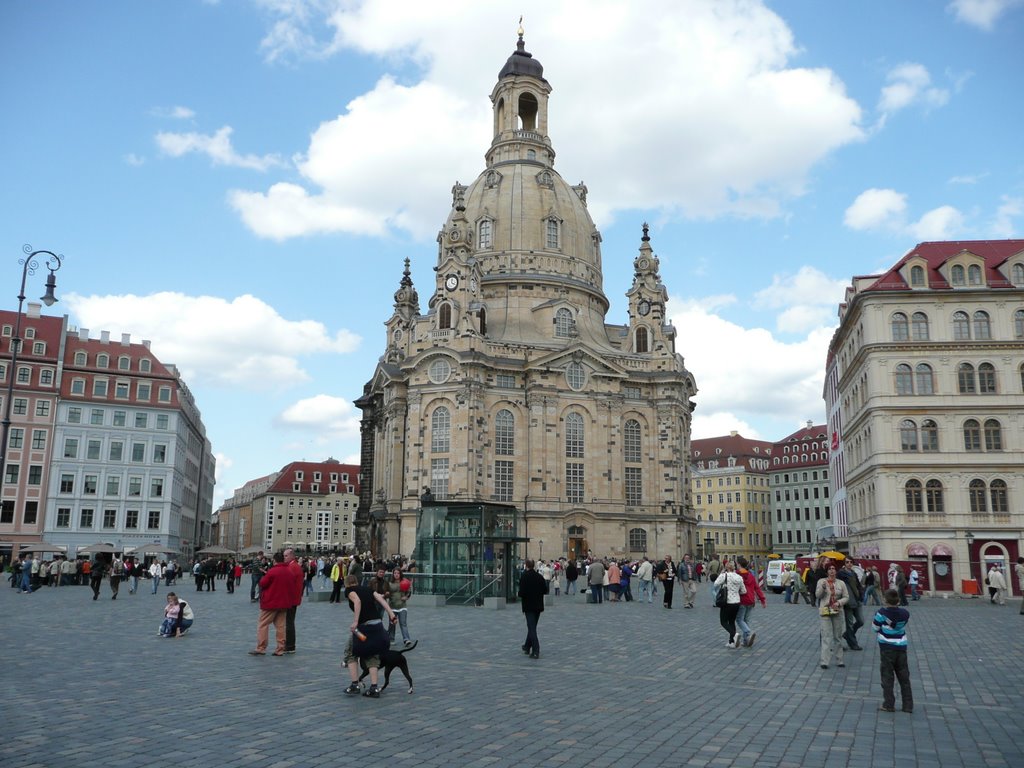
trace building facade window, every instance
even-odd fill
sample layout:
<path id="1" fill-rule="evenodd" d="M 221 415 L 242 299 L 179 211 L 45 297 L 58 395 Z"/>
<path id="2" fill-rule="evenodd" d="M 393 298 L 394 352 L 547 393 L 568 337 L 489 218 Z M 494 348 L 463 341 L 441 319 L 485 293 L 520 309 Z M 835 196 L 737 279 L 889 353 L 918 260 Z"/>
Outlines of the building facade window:
<path id="1" fill-rule="evenodd" d="M 451 424 L 449 411 L 446 407 L 442 406 L 434 410 L 431 419 L 431 451 L 434 453 L 445 453 L 450 451 L 450 432 Z"/>
<path id="2" fill-rule="evenodd" d="M 625 501 L 627 505 L 635 506 L 642 504 L 642 468 L 637 467 L 628 466 L 624 468 L 624 481 Z"/>
<path id="3" fill-rule="evenodd" d="M 514 417 L 511 411 L 507 409 L 500 409 L 495 417 L 495 454 L 509 456 L 514 455 L 515 449 L 515 430 Z"/>
<path id="4" fill-rule="evenodd" d="M 1009 514 L 1008 491 L 1006 482 L 1000 479 L 996 479 L 991 482 L 990 487 L 991 509 L 994 514 Z"/>
<path id="5" fill-rule="evenodd" d="M 569 503 L 579 504 L 583 502 L 584 494 L 584 464 L 575 462 L 566 462 L 566 469 L 565 479 L 566 491 L 566 501 Z"/>
<path id="6" fill-rule="evenodd" d="M 951 284 L 958 287 L 966 285 L 965 272 L 964 267 L 960 265 L 954 265 L 951 270 Z"/>
<path id="7" fill-rule="evenodd" d="M 918 441 L 917 428 L 915 422 L 911 420 L 904 420 L 900 422 L 900 434 L 901 450 L 905 452 L 916 452 L 918 449 Z"/>
<path id="8" fill-rule="evenodd" d="M 576 362 L 571 362 L 565 369 L 566 384 L 574 391 L 579 391 L 583 389 L 586 383 L 586 377 L 585 370 L 581 364 Z"/>
<path id="9" fill-rule="evenodd" d="M 969 484 L 969 495 L 970 511 L 973 513 L 984 513 L 988 512 L 986 499 L 987 495 L 984 481 L 977 479 L 972 479 Z"/>
<path id="10" fill-rule="evenodd" d="M 79 527 L 83 529 L 90 529 L 93 527 L 94 517 L 94 509 L 84 508 L 80 512 L 80 518 Z"/>
<path id="11" fill-rule="evenodd" d="M 938 428 L 936 422 L 929 419 L 924 419 L 921 424 L 921 450 L 924 452 L 938 452 L 939 448 Z"/>
<path id="12" fill-rule="evenodd" d="M 647 531 L 642 528 L 633 528 L 629 530 L 629 548 L 631 552 L 647 552 Z"/>
<path id="13" fill-rule="evenodd" d="M 546 249 L 557 250 L 560 246 L 560 230 L 559 221 L 553 217 L 546 220 Z"/>
<path id="14" fill-rule="evenodd" d="M 943 486 L 939 480 L 933 479 L 926 482 L 926 493 L 927 511 L 932 514 L 941 514 L 945 512 L 944 507 L 944 503 Z"/>
<path id="15" fill-rule="evenodd" d="M 554 331 L 556 337 L 569 337 L 574 326 L 572 312 L 566 308 L 561 308 L 556 311 L 554 321 Z"/>
<path id="16" fill-rule="evenodd" d="M 913 373 L 910 365 L 904 363 L 896 366 L 895 371 L 895 386 L 897 395 L 911 395 L 914 393 L 913 380 Z"/>
<path id="17" fill-rule="evenodd" d="M 978 421 L 974 419 L 965 420 L 963 427 L 964 447 L 965 451 L 981 451 L 981 443 L 980 426 Z"/>
<path id="18" fill-rule="evenodd" d="M 627 463 L 640 463 L 642 450 L 641 445 L 641 427 L 639 422 L 634 419 L 630 419 L 625 422 L 624 429 L 624 461 Z"/>
<path id="19" fill-rule="evenodd" d="M 506 460 L 496 460 L 494 464 L 494 476 L 495 500 L 499 501 L 508 502 L 513 501 L 514 477 L 514 462 Z"/>
<path id="20" fill-rule="evenodd" d="M 649 352 L 649 336 L 647 328 L 643 327 L 637 327 L 635 334 L 635 351 L 638 353 L 645 353 Z"/>
<path id="21" fill-rule="evenodd" d="M 997 392 L 996 379 L 996 372 L 994 366 L 990 363 L 981 363 L 978 368 L 978 392 L 982 394 L 994 394 Z"/>
<path id="22" fill-rule="evenodd" d="M 934 394 L 934 379 L 932 367 L 925 363 L 918 363 L 915 369 L 915 384 L 918 395 L 929 395 Z"/>
<path id="23" fill-rule="evenodd" d="M 924 269 L 920 266 L 913 266 L 911 269 L 911 286 L 917 288 L 925 286 L 925 276 Z"/>
<path id="24" fill-rule="evenodd" d="M 565 425 L 565 456 L 568 458 L 584 458 L 584 424 L 582 416 L 577 413 L 571 413 L 566 416 Z"/>
<path id="25" fill-rule="evenodd" d="M 969 363 L 961 363 L 958 367 L 957 377 L 958 385 L 958 390 L 960 394 L 972 394 L 976 393 L 975 368 Z"/>
<path id="26" fill-rule="evenodd" d="M 1024 339 L 1024 310 L 1017 310 L 1014 314 L 1014 337 L 1017 339 Z"/>
<path id="27" fill-rule="evenodd" d="M 431 458 L 431 474 L 430 485 L 431 491 L 435 499 L 446 499 L 449 495 L 449 460 L 446 458 Z"/>
<path id="28" fill-rule="evenodd" d="M 984 429 L 985 451 L 1002 451 L 1001 429 L 1001 425 L 999 421 L 994 419 L 985 420 Z"/>
<path id="29" fill-rule="evenodd" d="M 492 221 L 485 219 L 479 223 L 478 234 L 478 246 L 482 249 L 489 249 L 492 245 Z"/>
<path id="30" fill-rule="evenodd" d="M 979 310 L 974 313 L 973 320 L 974 340 L 991 340 L 991 335 L 990 318 L 986 312 Z"/>
<path id="31" fill-rule="evenodd" d="M 972 286 L 978 286 L 982 285 L 982 272 L 979 265 L 970 265 L 968 268 L 968 284 Z"/>
<path id="32" fill-rule="evenodd" d="M 892 340 L 895 342 L 901 342 L 909 340 L 909 325 L 907 315 L 901 312 L 893 313 L 891 320 L 891 326 Z"/>
<path id="33" fill-rule="evenodd" d="M 953 334 L 954 340 L 970 340 L 970 321 L 966 312 L 958 311 L 953 314 Z"/>

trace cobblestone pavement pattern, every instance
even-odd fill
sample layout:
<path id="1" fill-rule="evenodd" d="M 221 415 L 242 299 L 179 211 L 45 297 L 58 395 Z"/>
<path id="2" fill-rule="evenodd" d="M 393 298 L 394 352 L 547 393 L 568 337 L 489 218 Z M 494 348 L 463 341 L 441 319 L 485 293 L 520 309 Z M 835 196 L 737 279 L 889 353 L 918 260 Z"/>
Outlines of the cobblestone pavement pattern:
<path id="1" fill-rule="evenodd" d="M 704 584 L 695 610 L 637 603 L 586 605 L 582 597 L 556 597 L 540 621 L 541 658 L 534 661 L 520 653 L 526 627 L 519 608 L 412 607 L 408 621 L 419 646 L 408 655 L 416 692 L 409 696 L 398 672 L 379 700 L 342 695 L 347 678 L 339 664 L 351 612 L 326 602 L 304 602 L 297 616 L 298 652 L 293 656 L 252 658 L 257 613 L 245 582 L 233 596 L 223 588 L 199 594 L 186 583 L 177 592 L 193 603 L 198 621 L 185 639 L 156 638 L 167 588 L 152 596 L 146 584 L 112 602 L 107 584 L 97 602 L 87 587 L 49 588 L 28 596 L 0 587 L 0 668 L 5 694 L 0 702 L 0 764 L 6 768 L 155 766 L 236 768 L 340 765 L 435 766 L 764 766 L 880 768 L 1024 765 L 1024 623 L 1017 599 L 1000 608 L 983 599 L 925 599 L 910 606 L 911 673 L 916 712 L 880 713 L 878 650 L 866 627 L 860 631 L 866 651 L 846 654 L 846 669 L 818 668 L 818 620 L 814 608 L 789 606 L 771 594 L 768 609 L 754 611 L 755 646 L 730 651 Z"/>

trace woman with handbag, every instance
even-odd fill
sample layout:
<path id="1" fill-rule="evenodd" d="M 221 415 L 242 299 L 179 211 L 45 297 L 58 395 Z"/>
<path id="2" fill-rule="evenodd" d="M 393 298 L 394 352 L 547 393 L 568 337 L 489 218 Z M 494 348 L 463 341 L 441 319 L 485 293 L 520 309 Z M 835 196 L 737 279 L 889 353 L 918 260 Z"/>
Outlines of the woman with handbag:
<path id="1" fill-rule="evenodd" d="M 740 638 L 736 628 L 736 618 L 740 607 L 741 595 L 747 593 L 743 578 L 735 572 L 735 566 L 733 561 L 727 561 L 714 583 L 717 589 L 715 606 L 720 609 L 720 624 L 729 634 L 728 648 L 740 648 Z"/>
<path id="2" fill-rule="evenodd" d="M 821 669 L 827 669 L 834 655 L 838 667 L 844 667 L 842 637 L 845 630 L 845 618 L 844 607 L 849 599 L 849 593 L 844 582 L 836 578 L 837 571 L 833 564 L 828 567 L 826 578 L 817 582 L 815 594 L 819 611 L 821 626 L 821 642 L 820 663 Z"/>

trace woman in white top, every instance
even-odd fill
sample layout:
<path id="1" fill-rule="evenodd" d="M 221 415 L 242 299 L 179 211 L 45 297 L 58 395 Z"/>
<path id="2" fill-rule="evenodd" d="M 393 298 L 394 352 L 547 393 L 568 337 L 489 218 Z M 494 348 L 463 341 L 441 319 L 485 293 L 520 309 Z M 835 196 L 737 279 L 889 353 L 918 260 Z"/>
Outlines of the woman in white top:
<path id="1" fill-rule="evenodd" d="M 816 597 L 819 608 L 821 631 L 820 666 L 826 670 L 834 655 L 838 667 L 844 667 L 842 638 L 845 627 L 845 615 L 844 608 L 850 598 L 849 593 L 844 582 L 837 578 L 835 565 L 829 565 L 826 578 L 819 581 L 816 587 Z"/>
<path id="2" fill-rule="evenodd" d="M 740 595 L 747 593 L 742 577 L 735 572 L 735 564 L 731 560 L 726 562 L 723 570 L 714 582 L 719 594 L 724 586 L 726 590 L 726 604 L 720 607 L 720 623 L 729 635 L 728 648 L 740 648 L 739 636 L 736 629 L 736 619 L 740 604 Z"/>

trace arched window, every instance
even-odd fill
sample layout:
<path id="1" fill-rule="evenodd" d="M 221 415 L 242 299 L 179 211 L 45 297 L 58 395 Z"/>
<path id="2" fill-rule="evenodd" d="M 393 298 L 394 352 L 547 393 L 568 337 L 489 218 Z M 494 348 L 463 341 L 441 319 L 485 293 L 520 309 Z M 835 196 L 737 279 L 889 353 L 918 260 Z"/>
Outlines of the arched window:
<path id="1" fill-rule="evenodd" d="M 478 229 L 478 247 L 481 249 L 489 249 L 492 245 L 492 221 L 485 219 L 480 221 Z"/>
<path id="2" fill-rule="evenodd" d="M 82 351 L 75 352 L 74 361 L 75 366 L 85 366 L 87 363 L 87 356 L 86 352 Z"/>
<path id="3" fill-rule="evenodd" d="M 1014 314 L 1014 334 L 1016 339 L 1024 339 L 1024 310 L 1017 310 Z"/>
<path id="4" fill-rule="evenodd" d="M 1013 265 L 1011 269 L 1011 281 L 1016 286 L 1024 286 L 1024 264 L 1018 264 Z"/>
<path id="5" fill-rule="evenodd" d="M 929 340 L 929 321 L 927 315 L 922 312 L 914 312 L 911 319 L 912 329 L 912 336 L 914 341 L 925 341 Z"/>
<path id="6" fill-rule="evenodd" d="M 907 364 L 900 364 L 896 366 L 895 373 L 896 394 L 901 395 L 909 395 L 913 394 L 913 375 L 911 367 Z"/>
<path id="7" fill-rule="evenodd" d="M 559 221 L 555 218 L 550 218 L 546 220 L 546 249 L 559 250 L 560 234 Z"/>
<path id="8" fill-rule="evenodd" d="M 906 513 L 923 513 L 923 496 L 921 484 L 919 480 L 913 479 L 906 482 L 905 487 L 905 493 Z"/>
<path id="9" fill-rule="evenodd" d="M 977 390 L 976 385 L 975 370 L 972 364 L 964 362 L 958 366 L 958 390 L 960 394 L 974 394 Z"/>
<path id="10" fill-rule="evenodd" d="M 446 303 L 442 303 L 439 309 L 438 329 L 450 329 L 452 325 L 452 312 L 450 304 Z"/>
<path id="11" fill-rule="evenodd" d="M 648 331 L 646 327 L 637 327 L 635 334 L 635 351 L 638 353 L 645 353 L 649 352 Z"/>
<path id="12" fill-rule="evenodd" d="M 575 391 L 582 390 L 586 382 L 586 374 L 582 364 L 575 362 L 571 362 L 566 368 L 565 374 L 567 383 L 570 388 Z"/>
<path id="13" fill-rule="evenodd" d="M 938 428 L 936 422 L 929 419 L 924 419 L 921 424 L 920 440 L 922 452 L 938 452 L 939 448 Z"/>
<path id="14" fill-rule="evenodd" d="M 987 340 L 991 339 L 990 319 L 987 312 L 979 310 L 975 312 L 973 317 L 974 323 L 974 338 L 977 340 Z"/>
<path id="15" fill-rule="evenodd" d="M 567 415 L 565 422 L 565 454 L 567 458 L 584 458 L 584 424 L 583 417 L 578 413 L 571 413 Z"/>
<path id="16" fill-rule="evenodd" d="M 556 337 L 569 337 L 573 326 L 573 321 L 572 312 L 566 308 L 561 308 L 556 311 L 554 321 Z"/>
<path id="17" fill-rule="evenodd" d="M 641 528 L 633 528 L 629 530 L 629 547 L 631 552 L 647 552 L 647 531 Z"/>
<path id="18" fill-rule="evenodd" d="M 953 316 L 953 335 L 955 340 L 970 340 L 970 327 L 969 318 L 966 312 L 958 311 Z"/>
<path id="19" fill-rule="evenodd" d="M 986 489 L 984 481 L 978 479 L 970 480 L 969 487 L 970 512 L 975 513 L 984 513 L 988 512 L 986 498 Z"/>
<path id="20" fill-rule="evenodd" d="M 966 451 L 981 451 L 980 425 L 978 421 L 974 419 L 965 420 L 963 427 L 964 447 Z"/>
<path id="21" fill-rule="evenodd" d="M 97 367 L 102 368 L 109 368 L 109 357 L 106 353 L 102 353 L 97 355 L 96 363 Z"/>
<path id="22" fill-rule="evenodd" d="M 968 283 L 972 286 L 978 286 L 982 285 L 982 272 L 980 266 L 975 264 L 968 267 Z"/>
<path id="23" fill-rule="evenodd" d="M 931 366 L 924 363 L 919 363 L 915 369 L 915 384 L 918 395 L 927 395 L 934 394 L 934 383 L 933 372 Z"/>
<path id="24" fill-rule="evenodd" d="M 118 360 L 118 370 L 130 370 L 130 358 L 127 356 L 121 356 Z"/>
<path id="25" fill-rule="evenodd" d="M 925 287 L 925 278 L 924 269 L 920 266 L 913 266 L 911 269 L 911 287 Z"/>
<path id="26" fill-rule="evenodd" d="M 984 428 L 985 451 L 1002 451 L 1001 429 L 1001 425 L 999 421 L 995 419 L 989 419 L 985 421 Z"/>
<path id="27" fill-rule="evenodd" d="M 933 479 L 926 482 L 926 495 L 927 511 L 932 514 L 940 514 L 945 512 L 944 507 L 943 486 L 939 480 Z"/>
<path id="28" fill-rule="evenodd" d="M 907 341 L 909 338 L 909 327 L 907 315 L 901 312 L 893 313 L 891 321 L 892 340 L 896 342 Z"/>
<path id="29" fill-rule="evenodd" d="M 997 392 L 996 381 L 996 374 L 994 366 L 989 363 L 981 363 L 978 368 L 978 391 L 982 394 L 993 394 Z"/>
<path id="30" fill-rule="evenodd" d="M 486 336 L 487 332 L 487 328 L 486 309 L 481 307 L 478 314 L 479 320 L 479 331 L 482 336 Z"/>
<path id="31" fill-rule="evenodd" d="M 996 479 L 991 482 L 990 487 L 991 511 L 995 514 L 1009 514 L 1007 483 L 1000 479 Z"/>
<path id="32" fill-rule="evenodd" d="M 639 422 L 634 419 L 630 419 L 625 422 L 624 429 L 624 461 L 628 463 L 641 463 L 641 427 Z"/>
<path id="33" fill-rule="evenodd" d="M 965 271 L 962 265 L 954 265 L 951 270 L 951 282 L 953 286 L 964 286 L 966 282 L 965 279 Z"/>
<path id="34" fill-rule="evenodd" d="M 449 411 L 446 407 L 442 406 L 434 410 L 431 419 L 431 451 L 435 453 L 445 453 L 450 451 L 450 432 L 451 424 Z"/>
<path id="35" fill-rule="evenodd" d="M 495 455 L 514 455 L 515 449 L 515 437 L 514 416 L 510 410 L 506 409 L 500 409 L 495 416 Z"/>
<path id="36" fill-rule="evenodd" d="M 899 428 L 900 434 L 901 450 L 905 452 L 916 452 L 918 448 L 917 428 L 915 422 L 909 419 L 901 420 Z"/>

